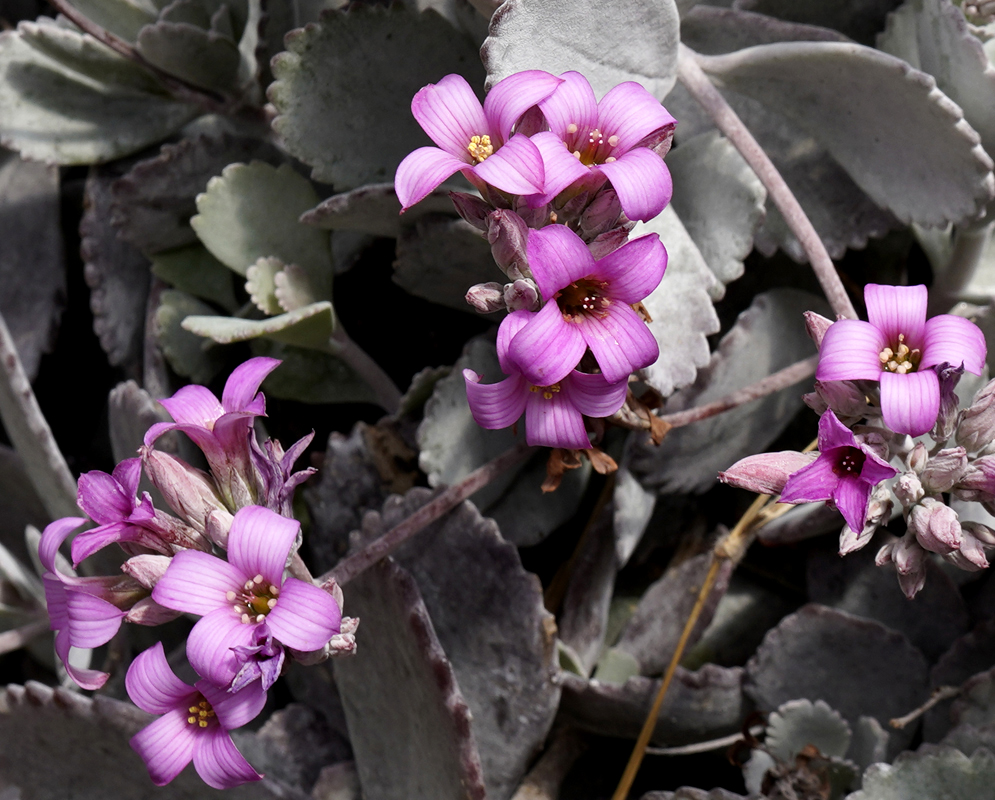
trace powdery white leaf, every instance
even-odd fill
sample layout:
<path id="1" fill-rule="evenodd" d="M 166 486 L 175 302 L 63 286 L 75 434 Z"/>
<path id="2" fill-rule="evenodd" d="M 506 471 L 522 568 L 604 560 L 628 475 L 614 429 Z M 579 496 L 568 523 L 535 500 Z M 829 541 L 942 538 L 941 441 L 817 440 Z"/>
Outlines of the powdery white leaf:
<path id="1" fill-rule="evenodd" d="M 699 5 L 681 19 L 681 41 L 699 54 L 714 55 L 731 52 L 755 45 L 784 41 L 847 41 L 847 37 L 836 31 L 821 27 L 786 21 L 763 14 L 733 8 L 719 8 L 712 5 Z"/>
<path id="2" fill-rule="evenodd" d="M 862 789 L 847 796 L 847 800 L 959 800 L 963 798 L 981 798 L 990 795 L 995 776 L 995 755 L 983 748 L 977 750 L 969 757 L 950 747 L 924 745 L 916 752 L 902 752 L 892 764 L 873 764 L 864 772 Z"/>
<path id="3" fill-rule="evenodd" d="M 752 97 L 789 118 L 823 145 L 867 194 L 903 221 L 933 226 L 975 217 L 995 193 L 991 159 L 980 147 L 977 134 L 963 118 L 961 110 L 936 88 L 935 80 L 894 57 L 856 44 L 825 42 L 786 42 L 753 47 L 728 55 L 700 57 L 703 69 L 722 86 Z M 916 180 L 909 181 L 909 164 L 916 164 Z"/>
<path id="4" fill-rule="evenodd" d="M 27 473 L 21 458 L 14 449 L 5 445 L 0 445 L 0 484 L 5 488 L 0 494 L 0 542 L 5 546 L 19 559 L 28 564 L 28 554 L 24 545 L 24 532 L 27 525 L 43 528 L 50 518 Z"/>
<path id="5" fill-rule="evenodd" d="M 11 333 L 26 374 L 31 381 L 36 376 L 42 354 L 52 349 L 60 317 L 65 303 L 66 281 L 59 203 L 59 173 L 55 168 L 22 160 L 15 153 L 0 150 L 0 249 L 0 309 Z"/>
<path id="6" fill-rule="evenodd" d="M 514 73 L 531 69 L 540 69 L 557 75 L 570 70 L 581 72 L 588 79 L 599 98 L 619 83 L 632 80 L 640 83 L 661 101 L 675 84 L 680 20 L 675 0 L 616 0 L 608 11 L 599 0 L 507 0 L 492 16 L 489 36 L 481 49 L 481 57 L 487 70 L 489 87 Z"/>
<path id="7" fill-rule="evenodd" d="M 137 91 L 133 87 L 102 83 L 100 71 L 93 77 L 63 64 L 27 43 L 17 31 L 0 33 L 0 143 L 17 150 L 30 159 L 65 165 L 98 163 L 118 158 L 137 151 L 173 133 L 199 113 L 195 106 L 175 101 L 163 95 Z M 60 36 L 82 39 L 85 35 L 66 29 Z"/>
<path id="8" fill-rule="evenodd" d="M 144 26 L 155 22 L 158 16 L 158 11 L 165 2 L 148 2 L 148 0 L 74 0 L 73 5 L 89 19 L 106 30 L 130 42 L 134 42 L 140 29 Z"/>
<path id="9" fill-rule="evenodd" d="M 241 319 L 215 315 L 186 317 L 182 325 L 183 329 L 222 344 L 248 340 L 263 336 L 285 344 L 327 351 L 329 340 L 335 326 L 334 310 L 328 301 L 314 303 L 294 311 L 261 320 Z"/>
<path id="10" fill-rule="evenodd" d="M 236 82 L 241 59 L 238 45 L 230 37 L 183 22 L 159 21 L 140 30 L 135 49 L 151 64 L 193 85 L 215 92 L 231 92 Z"/>
<path id="11" fill-rule="evenodd" d="M 667 270 L 660 284 L 642 303 L 651 317 L 650 329 L 660 344 L 660 355 L 655 363 L 641 371 L 644 381 L 666 398 L 676 389 L 694 382 L 698 369 L 708 364 L 709 350 L 706 336 L 719 331 L 719 321 L 709 296 L 717 287 L 717 280 L 672 206 L 668 206 L 660 215 L 646 223 L 637 223 L 632 232 L 632 237 L 652 232 L 658 233 L 668 252 Z"/>
<path id="12" fill-rule="evenodd" d="M 467 501 L 424 530 L 424 537 L 400 547 L 394 557 L 416 579 L 434 628 L 472 715 L 472 732 L 478 748 L 489 798 L 507 800 L 514 792 L 531 761 L 543 745 L 556 713 L 560 697 L 554 643 L 555 623 L 543 603 L 542 588 L 536 576 L 523 569 L 516 547 L 503 539 L 495 522 L 483 516 Z M 432 499 L 430 490 L 416 486 L 403 497 L 390 497 L 380 515 L 366 515 L 362 532 L 367 539 L 381 535 Z"/>
<path id="13" fill-rule="evenodd" d="M 233 274 L 204 247 L 198 243 L 158 253 L 151 256 L 153 274 L 175 288 L 202 299 L 215 303 L 229 312 L 235 312 L 239 306 L 234 293 Z"/>
<path id="14" fill-rule="evenodd" d="M 163 354 L 174 371 L 179 375 L 190 378 L 194 383 L 207 384 L 220 369 L 223 362 L 221 355 L 216 348 L 205 342 L 202 337 L 183 328 L 182 324 L 187 317 L 203 318 L 207 315 L 217 315 L 213 308 L 180 290 L 164 290 L 161 295 L 160 304 L 155 313 L 156 336 Z"/>
<path id="15" fill-rule="evenodd" d="M 641 800 L 747 800 L 746 796 L 734 793 L 725 789 L 717 788 L 707 791 L 693 787 L 685 787 L 678 788 L 675 792 L 666 791 L 650 792 L 642 796 Z"/>
<path id="16" fill-rule="evenodd" d="M 155 718 L 129 704 L 99 695 L 91 699 L 78 694 L 29 681 L 25 686 L 9 685 L 0 693 L 0 738 L 4 743 L 4 786 L 15 787 L 15 796 L 32 797 L 72 797 L 81 800 L 99 800 L 110 797 L 121 800 L 141 800 L 154 791 L 156 797 L 165 800 L 195 800 L 204 796 L 204 783 L 192 768 L 186 769 L 167 786 L 153 790 L 145 764 L 129 745 L 129 738 Z M 287 796 L 287 788 L 268 779 L 227 790 L 226 795 L 234 800 L 257 800 Z"/>
<path id="17" fill-rule="evenodd" d="M 278 168 L 254 160 L 249 164 L 231 164 L 208 182 L 206 191 L 197 197 L 198 214 L 190 220 L 190 224 L 209 251 L 236 273 L 245 275 L 248 267 L 260 258 L 275 256 L 285 263 L 296 264 L 305 270 L 318 298 L 330 299 L 332 278 L 329 234 L 298 222 L 299 216 L 317 203 L 318 197 L 310 182 L 285 163 Z"/>
<path id="18" fill-rule="evenodd" d="M 823 756 L 842 758 L 847 752 L 851 738 L 850 725 L 824 701 L 801 699 L 787 702 L 769 716 L 767 723 L 765 746 L 769 753 L 781 761 L 790 764 L 794 762 L 795 756 L 808 745 L 814 745 Z"/>
<path id="19" fill-rule="evenodd" d="M 902 0 L 734 0 L 733 8 L 756 12 L 789 21 L 834 29 L 861 43 L 872 45 L 876 34 L 883 29 L 887 13 L 900 4 Z"/>
<path id="20" fill-rule="evenodd" d="M 613 497 L 613 527 L 615 539 L 615 556 L 620 568 L 626 564 L 640 541 L 653 513 L 656 501 L 656 494 L 644 488 L 628 468 L 627 461 L 627 447 L 615 479 L 615 487 Z"/>
<path id="21" fill-rule="evenodd" d="M 873 716 L 885 726 L 890 719 L 903 715 L 926 699 L 927 665 L 922 653 L 901 634 L 878 623 L 815 604 L 808 604 L 785 618 L 769 632 L 755 654 L 746 665 L 745 691 L 761 711 L 773 710 L 788 700 L 803 698 L 825 701 L 852 724 L 865 715 Z M 910 742 L 915 733 L 915 725 L 892 730 L 889 754 L 894 755 Z"/>
<path id="22" fill-rule="evenodd" d="M 388 558 L 353 579 L 348 586 L 348 614 L 362 618 L 359 646 L 354 657 L 334 660 L 335 680 L 341 694 L 364 798 L 371 800 L 483 800 L 486 794 L 469 709 L 412 576 Z"/>
<path id="23" fill-rule="evenodd" d="M 703 741 L 739 731 L 750 709 L 750 703 L 743 693 L 743 668 L 737 667 L 729 668 L 707 665 L 694 673 L 679 666 L 663 703 L 651 741 L 656 744 L 677 745 Z M 581 729 L 595 734 L 636 739 L 659 686 L 659 680 L 639 676 L 630 678 L 620 687 L 562 672 L 563 692 L 560 710 L 566 719 Z"/>
<path id="24" fill-rule="evenodd" d="M 672 204 L 681 221 L 718 281 L 711 289 L 711 299 L 720 300 L 725 292 L 725 285 L 740 277 L 744 270 L 743 260 L 752 251 L 754 234 L 764 217 L 766 190 L 732 144 L 715 131 L 683 141 L 680 146 L 669 154 L 667 161 L 674 183 L 674 197 Z"/>
<path id="25" fill-rule="evenodd" d="M 278 315 L 283 310 L 275 294 L 276 287 L 275 280 L 276 274 L 284 268 L 283 262 L 274 257 L 262 257 L 247 268 L 246 273 L 245 289 L 251 300 L 259 310 L 268 315 Z"/>
<path id="26" fill-rule="evenodd" d="M 452 73 L 462 74 L 472 86 L 481 86 L 484 78 L 474 41 L 431 10 L 420 14 L 399 3 L 387 8 L 365 4 L 352 6 L 348 11 L 325 11 L 319 21 L 286 35 L 287 51 L 276 55 L 271 65 L 276 79 L 266 92 L 279 113 L 272 124 L 289 152 L 312 168 L 312 178 L 345 189 L 391 179 L 400 161 L 416 148 L 431 143 L 409 112 L 412 97 L 419 89 Z"/>
<path id="27" fill-rule="evenodd" d="M 719 472 L 749 454 L 763 451 L 784 429 L 802 406 L 801 396 L 806 380 L 789 388 L 715 416 L 671 431 L 659 446 L 633 438 L 630 468 L 646 486 L 669 492 L 688 491 L 701 492 L 713 485 Z M 783 288 L 761 293 L 724 337 L 707 368 L 700 371 L 694 385 L 674 396 L 665 407 L 668 414 L 714 401 L 814 354 L 816 348 L 805 332 L 803 312 L 809 310 L 830 313 L 823 300 L 805 292 Z"/>
<path id="28" fill-rule="evenodd" d="M 366 185 L 345 193 L 334 195 L 303 215 L 300 220 L 309 225 L 334 230 L 362 231 L 373 235 L 394 238 L 399 237 L 403 228 L 407 227 L 426 214 L 454 214 L 453 204 L 449 197 L 449 191 L 462 190 L 457 187 L 440 186 L 424 199 L 401 214 L 401 206 L 392 182 Z"/>

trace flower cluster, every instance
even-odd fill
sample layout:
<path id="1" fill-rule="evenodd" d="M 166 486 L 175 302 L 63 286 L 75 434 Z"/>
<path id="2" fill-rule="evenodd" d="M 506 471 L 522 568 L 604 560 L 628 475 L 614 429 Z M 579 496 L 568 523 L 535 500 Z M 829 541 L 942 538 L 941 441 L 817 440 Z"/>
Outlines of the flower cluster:
<path id="1" fill-rule="evenodd" d="M 410 154 L 398 168 L 394 185 L 404 211 L 456 172 L 463 173 L 480 194 L 450 193 L 461 216 L 488 237 L 494 258 L 509 282 L 480 284 L 469 289 L 467 299 L 479 312 L 507 311 L 498 333 L 498 356 L 506 380 L 486 386 L 472 370 L 464 371 L 470 409 L 477 423 L 486 428 L 504 428 L 526 415 L 526 438 L 530 444 L 581 450 L 592 447 L 584 419 L 613 416 L 626 401 L 629 373 L 654 363 L 660 351 L 639 303 L 658 286 L 667 264 L 667 252 L 655 233 L 627 242 L 634 221 L 655 218 L 671 199 L 672 183 L 663 158 L 670 146 L 676 121 L 651 94 L 634 82 L 620 84 L 598 101 L 588 81 L 575 71 L 556 76 L 536 70 L 514 74 L 495 85 L 482 106 L 465 80 L 454 74 L 417 92 L 411 112 L 438 147 L 423 147 Z"/>
<path id="2" fill-rule="evenodd" d="M 824 501 L 839 509 L 846 523 L 840 539 L 841 556 L 864 547 L 899 506 L 907 527 L 903 537 L 886 543 L 877 554 L 877 564 L 894 563 L 902 590 L 911 598 L 923 587 L 928 553 L 936 554 L 966 571 L 987 568 L 986 550 L 995 549 L 995 530 L 977 522 L 962 522 L 944 496 L 982 503 L 989 512 L 995 512 L 995 467 L 989 464 L 995 444 L 995 381 L 980 390 L 969 407 L 961 411 L 955 388 L 963 372 L 982 374 L 987 353 L 983 332 L 969 320 L 949 314 L 926 319 L 927 291 L 924 286 L 898 287 L 869 284 L 864 291 L 869 321 L 841 320 L 834 322 L 809 314 L 809 329 L 821 349 L 815 391 L 804 399 L 820 415 L 817 456 L 788 452 L 762 454 L 743 459 L 720 476 L 725 482 L 768 494 L 779 494 L 782 503 Z M 928 434 L 934 447 L 911 438 Z"/>
<path id="3" fill-rule="evenodd" d="M 280 361 L 255 357 L 237 368 L 228 379 L 221 402 L 203 386 L 187 386 L 162 403 L 175 421 L 151 426 L 140 456 L 120 463 L 111 474 L 95 471 L 79 477 L 78 504 L 96 526 L 77 533 L 70 548 L 73 567 L 109 544 L 118 544 L 128 556 L 120 576 L 78 577 L 58 551 L 70 534 L 89 521 L 83 518 L 63 518 L 46 527 L 39 546 L 47 602 L 58 655 L 71 678 L 87 690 L 101 687 L 109 674 L 76 666 L 70 658 L 70 648 L 93 648 L 109 642 L 124 621 L 155 626 L 187 613 L 201 616 L 186 641 L 187 659 L 202 679 L 192 687 L 180 681 L 170 670 L 160 643 L 137 657 L 127 672 L 126 687 L 136 706 L 161 717 L 133 737 L 131 744 L 143 758 L 156 785 L 168 784 L 192 759 L 200 777 L 213 788 L 227 788 L 261 777 L 236 750 L 227 732 L 257 717 L 288 656 L 313 661 L 354 650 L 357 620 L 341 617 L 342 593 L 335 584 L 316 586 L 297 556 L 301 526 L 291 515 L 293 489 L 315 470 L 293 471 L 293 464 L 310 440 L 310 434 L 285 452 L 277 441 L 260 444 L 253 433 L 254 418 L 265 415 L 265 400 L 258 386 Z M 207 474 L 154 447 L 156 440 L 170 430 L 182 431 L 200 448 L 211 468 Z M 148 492 L 137 495 L 143 470 L 171 510 L 156 509 Z"/>

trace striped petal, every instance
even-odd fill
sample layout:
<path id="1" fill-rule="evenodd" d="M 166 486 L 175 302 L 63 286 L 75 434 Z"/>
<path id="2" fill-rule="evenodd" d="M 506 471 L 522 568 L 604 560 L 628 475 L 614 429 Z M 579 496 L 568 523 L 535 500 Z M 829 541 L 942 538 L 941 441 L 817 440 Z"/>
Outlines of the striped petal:
<path id="1" fill-rule="evenodd" d="M 530 230 L 526 247 L 529 264 L 534 279 L 548 307 L 556 293 L 570 284 L 592 274 L 596 268 L 594 259 L 587 247 L 578 235 L 563 225 L 550 225 L 540 230 Z"/>
<path id="2" fill-rule="evenodd" d="M 539 70 L 526 70 L 509 76 L 496 84 L 486 96 L 483 106 L 484 113 L 490 125 L 489 130 L 492 135 L 497 134 L 499 139 L 494 146 L 498 146 L 509 139 L 513 128 L 525 112 L 551 95 L 563 81 L 550 73 Z"/>
<path id="3" fill-rule="evenodd" d="M 192 759 L 198 736 L 198 729 L 187 723 L 187 709 L 175 708 L 144 728 L 131 738 L 130 745 L 141 757 L 145 763 L 152 781 L 156 786 L 164 786 L 177 777 Z"/>
<path id="4" fill-rule="evenodd" d="M 649 220 L 657 216 L 670 201 L 673 193 L 672 179 L 668 168 L 662 158 L 647 148 L 636 148 L 618 157 L 615 161 L 598 165 L 594 167 L 608 178 L 616 192 L 623 210 L 630 220 Z"/>
<path id="5" fill-rule="evenodd" d="M 598 126 L 598 105 L 594 92 L 586 78 L 577 72 L 572 71 L 561 74 L 562 82 L 550 96 L 539 104 L 552 132 L 562 140 L 570 144 L 576 131 L 586 133 Z M 574 131 L 568 130 L 572 125 L 576 126 Z"/>
<path id="6" fill-rule="evenodd" d="M 477 424 L 484 428 L 493 430 L 506 428 L 515 423 L 524 412 L 528 389 L 525 379 L 520 375 L 514 375 L 498 383 L 485 385 L 480 383 L 481 376 L 466 368 L 463 373 L 466 385 L 468 403 L 473 417 Z"/>
<path id="7" fill-rule="evenodd" d="M 282 516 L 263 506 L 249 506 L 236 512 L 230 531 L 228 543 L 228 559 L 242 574 L 251 577 L 261 574 L 269 583 L 278 587 L 282 584 L 284 571 L 291 548 L 300 530 L 300 522 Z"/>
<path id="8" fill-rule="evenodd" d="M 437 84 L 429 84 L 415 94 L 411 107 L 412 113 L 421 126 L 438 147 L 467 163 L 472 163 L 467 147 L 472 137 L 492 134 L 489 124 L 479 100 L 467 81 L 461 75 L 451 74 L 441 79 Z"/>
<path id="9" fill-rule="evenodd" d="M 260 623 L 243 623 L 229 603 L 228 607 L 216 609 L 199 620 L 189 634 L 186 649 L 188 660 L 199 675 L 217 685 L 224 686 L 230 684 L 243 663 L 231 649 L 238 646 L 245 647 L 252 645 L 255 632 Z"/>
<path id="10" fill-rule="evenodd" d="M 552 391 L 543 386 L 535 392 L 530 393 L 526 401 L 526 442 L 534 446 L 544 446 L 574 449 L 588 449 L 590 445 L 581 414 L 564 391 Z"/>
<path id="11" fill-rule="evenodd" d="M 882 331 L 889 345 L 894 346 L 900 334 L 904 335 L 906 343 L 913 348 L 921 346 L 923 339 L 926 317 L 928 294 L 925 285 L 907 286 L 898 286 L 869 284 L 865 286 L 864 297 L 870 324 Z"/>
<path id="12" fill-rule="evenodd" d="M 225 385 L 221 403 L 226 412 L 248 412 L 258 415 L 265 415 L 265 402 L 263 396 L 257 392 L 263 380 L 281 364 L 279 359 L 264 357 L 254 357 L 244 362 L 231 373 Z"/>
<path id="13" fill-rule="evenodd" d="M 926 321 L 923 340 L 921 368 L 930 367 L 946 362 L 956 367 L 963 363 L 965 370 L 977 375 L 983 371 L 987 353 L 985 338 L 979 327 L 972 322 L 962 317 L 951 315 L 940 315 Z"/>
<path id="14" fill-rule="evenodd" d="M 267 614 L 266 623 L 275 638 L 280 642 L 296 650 L 308 652 L 320 649 L 340 630 L 341 611 L 337 603 L 329 594 L 318 587 L 295 578 L 288 578 L 281 590 L 276 606 Z"/>
<path id="15" fill-rule="evenodd" d="M 676 125 L 676 120 L 660 103 L 657 99 L 639 84 L 631 81 L 617 85 L 606 94 L 598 104 L 599 124 L 600 129 L 605 136 L 615 135 L 619 137 L 619 141 L 615 148 L 616 153 L 626 153 L 648 135 L 663 128 Z"/>
<path id="16" fill-rule="evenodd" d="M 139 654 L 134 660 L 128 670 L 125 679 L 128 696 L 136 706 L 151 714 L 164 714 L 176 707 L 186 704 L 187 699 L 196 693 L 194 689 L 176 676 L 166 660 L 162 643 L 157 641 L 153 646 Z"/>
<path id="17" fill-rule="evenodd" d="M 609 283 L 608 295 L 612 298 L 629 304 L 639 302 L 656 289 L 662 279 L 667 265 L 668 255 L 657 234 L 650 234 L 630 241 L 596 262 L 593 277 Z"/>
<path id="18" fill-rule="evenodd" d="M 659 344 L 647 326 L 630 306 L 617 302 L 612 302 L 603 317 L 584 315 L 577 324 L 584 341 L 591 350 L 606 380 L 610 383 L 624 381 L 633 370 L 643 368 L 655 362 L 659 355 Z"/>
<path id="19" fill-rule="evenodd" d="M 885 424 L 895 432 L 917 436 L 927 432 L 934 426 L 939 412 L 940 398 L 938 377 L 933 370 L 927 369 L 905 375 L 888 372 L 880 373 L 880 391 L 881 409 Z"/>
<path id="20" fill-rule="evenodd" d="M 422 200 L 443 182 L 456 172 L 469 166 L 464 161 L 436 147 L 421 147 L 406 156 L 397 169 L 394 183 L 396 192 L 402 207 L 402 212 Z"/>
<path id="21" fill-rule="evenodd" d="M 583 164 L 569 152 L 564 143 L 557 135 L 549 131 L 534 134 L 531 139 L 538 149 L 543 159 L 545 177 L 544 193 L 529 199 L 529 206 L 537 208 L 551 201 L 570 186 L 591 176 L 591 169 Z"/>
<path id="22" fill-rule="evenodd" d="M 527 137 L 517 134 L 482 162 L 471 168 L 471 173 L 488 184 L 510 194 L 528 196 L 544 192 L 545 174 L 543 160 L 538 148 Z"/>
<path id="23" fill-rule="evenodd" d="M 816 376 L 818 380 L 878 380 L 882 372 L 879 354 L 888 344 L 884 333 L 876 327 L 865 321 L 844 319 L 837 321 L 830 326 L 823 337 Z"/>
<path id="24" fill-rule="evenodd" d="M 497 336 L 497 354 L 502 371 L 507 375 L 517 374 L 519 370 L 509 356 L 509 350 L 511 342 L 518 333 L 525 327 L 536 313 L 525 309 L 509 313 L 500 324 Z"/>
<path id="25" fill-rule="evenodd" d="M 198 736 L 193 754 L 193 761 L 197 773 L 206 784 L 216 789 L 226 789 L 235 787 L 251 781 L 261 780 L 263 776 L 256 772 L 236 748 L 229 733 L 223 727 L 217 726 L 208 729 Z"/>
<path id="26" fill-rule="evenodd" d="M 537 386 L 548 386 L 560 381 L 576 368 L 587 347 L 580 325 L 566 322 L 556 302 L 548 302 L 513 339 L 509 349 L 509 355 L 530 383 Z"/>
<path id="27" fill-rule="evenodd" d="M 214 422 L 223 414 L 225 410 L 214 394 L 204 387 L 197 385 L 188 385 L 180 389 L 170 398 L 163 399 L 159 401 L 167 410 L 175 422 L 193 425 L 211 430 Z"/>
<path id="28" fill-rule="evenodd" d="M 840 479 L 832 494 L 833 499 L 837 507 L 847 524 L 852 530 L 859 531 L 863 529 L 867 514 L 867 508 L 873 488 L 872 484 L 866 482 L 855 476 L 845 476 Z"/>
<path id="29" fill-rule="evenodd" d="M 153 590 L 153 599 L 164 607 L 204 616 L 219 608 L 228 609 L 231 603 L 226 596 L 228 591 L 240 591 L 243 585 L 253 575 L 247 575 L 230 563 L 206 553 L 186 549 L 174 556 L 168 568 Z"/>
<path id="30" fill-rule="evenodd" d="M 561 381 L 563 391 L 583 415 L 595 418 L 607 417 L 619 410 L 625 401 L 628 388 L 627 382 L 608 383 L 602 375 L 582 373 L 575 371 Z"/>

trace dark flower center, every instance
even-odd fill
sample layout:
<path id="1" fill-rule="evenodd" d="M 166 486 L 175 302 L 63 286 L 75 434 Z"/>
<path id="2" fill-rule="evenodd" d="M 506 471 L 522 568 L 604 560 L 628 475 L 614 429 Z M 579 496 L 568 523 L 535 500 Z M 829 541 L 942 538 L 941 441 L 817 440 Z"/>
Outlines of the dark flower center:
<path id="1" fill-rule="evenodd" d="M 567 125 L 565 143 L 567 147 L 579 161 L 587 166 L 612 162 L 617 159 L 612 154 L 620 139 L 617 135 L 607 135 L 597 128 L 583 132 L 575 122 Z"/>
<path id="2" fill-rule="evenodd" d="M 208 727 L 211 719 L 215 718 L 216 714 L 209 702 L 201 696 L 201 699 L 196 703 L 188 708 L 189 715 L 187 718 L 187 723 L 198 727 L 202 729 Z"/>
<path id="3" fill-rule="evenodd" d="M 268 583 L 261 574 L 246 582 L 240 591 L 228 591 L 225 598 L 230 602 L 235 613 L 240 617 L 243 624 L 249 624 L 262 622 L 267 614 L 276 606 L 280 591 L 279 587 Z"/>
<path id="4" fill-rule="evenodd" d="M 847 446 L 842 448 L 832 469 L 835 474 L 840 477 L 856 476 L 859 477 L 867 455 L 859 448 Z"/>
<path id="5" fill-rule="evenodd" d="M 556 294 L 556 299 L 565 320 L 569 322 L 575 322 L 585 315 L 594 315 L 601 318 L 607 315 L 607 310 L 612 301 L 603 294 L 608 285 L 603 282 L 585 278 L 570 284 Z"/>
<path id="6" fill-rule="evenodd" d="M 922 358 L 920 348 L 912 349 L 906 344 L 904 334 L 899 334 L 895 347 L 886 347 L 878 354 L 883 370 L 899 374 L 904 374 L 916 371 Z"/>

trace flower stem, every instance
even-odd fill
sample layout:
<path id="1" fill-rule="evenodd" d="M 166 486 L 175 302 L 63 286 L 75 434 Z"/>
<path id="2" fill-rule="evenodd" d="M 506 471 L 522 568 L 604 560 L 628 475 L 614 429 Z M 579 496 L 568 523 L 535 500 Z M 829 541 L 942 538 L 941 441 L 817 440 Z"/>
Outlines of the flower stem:
<path id="1" fill-rule="evenodd" d="M 81 514 L 76 503 L 77 486 L 38 403 L 24 370 L 11 334 L 0 313 L 0 415 L 9 438 L 24 463 L 25 469 L 46 510 L 53 519 Z"/>
<path id="2" fill-rule="evenodd" d="M 677 74 L 680 81 L 742 155 L 763 184 L 791 230 L 799 240 L 834 311 L 839 317 L 858 318 L 856 313 L 824 245 L 807 215 L 775 166 L 745 125 L 704 72 L 698 62 L 699 54 L 682 44 L 679 49 Z"/>
<path id="3" fill-rule="evenodd" d="M 472 472 L 460 482 L 445 489 L 430 501 L 390 530 L 354 554 L 346 558 L 315 581 L 318 586 L 333 578 L 342 587 L 359 574 L 390 554 L 409 539 L 450 511 L 481 488 L 485 486 L 508 469 L 522 461 L 533 452 L 534 448 L 522 442 L 511 448 Z"/>
<path id="4" fill-rule="evenodd" d="M 394 382 L 373 359 L 350 338 L 341 323 L 337 321 L 331 340 L 331 352 L 348 365 L 362 378 L 373 391 L 378 404 L 390 414 L 396 414 L 399 409 L 402 394 Z"/>
<path id="5" fill-rule="evenodd" d="M 964 293 L 975 273 L 990 242 L 995 225 L 995 221 L 984 220 L 980 223 L 958 226 L 953 231 L 953 241 L 949 259 L 944 269 L 938 276 L 929 293 L 929 314 L 945 313 L 956 303 L 965 298 Z"/>
<path id="6" fill-rule="evenodd" d="M 716 401 L 675 413 L 662 415 L 661 419 L 672 428 L 681 427 L 711 417 L 787 388 L 814 374 L 818 363 L 818 354 L 797 362 L 754 383 L 734 392 Z"/>

